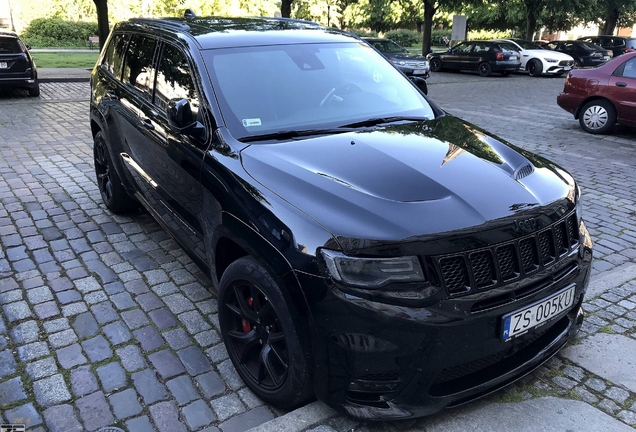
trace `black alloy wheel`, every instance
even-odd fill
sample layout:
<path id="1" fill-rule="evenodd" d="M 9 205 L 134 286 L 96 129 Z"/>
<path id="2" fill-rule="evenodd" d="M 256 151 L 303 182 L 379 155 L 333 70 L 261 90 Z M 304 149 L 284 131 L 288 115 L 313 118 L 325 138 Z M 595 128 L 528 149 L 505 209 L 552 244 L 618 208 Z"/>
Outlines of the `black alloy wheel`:
<path id="1" fill-rule="evenodd" d="M 528 61 L 527 69 L 529 73 L 529 75 L 533 77 L 537 77 L 541 76 L 543 71 L 543 67 L 541 61 L 536 59 L 535 59 Z"/>
<path id="2" fill-rule="evenodd" d="M 433 72 L 438 72 L 442 70 L 442 63 L 440 59 L 438 58 L 432 58 L 430 61 L 430 70 Z"/>
<path id="3" fill-rule="evenodd" d="M 135 208 L 137 204 L 135 200 L 129 195 L 122 184 L 120 179 L 112 164 L 106 141 L 102 132 L 98 132 L 94 139 L 94 160 L 95 170 L 98 186 L 104 203 L 109 210 L 116 214 L 129 212 Z"/>
<path id="4" fill-rule="evenodd" d="M 309 373 L 301 344 L 290 313 L 279 285 L 260 262 L 251 257 L 243 257 L 231 264 L 223 274 L 219 287 L 219 321 L 222 335 L 230 357 L 239 374 L 254 393 L 267 402 L 280 407 L 291 408 L 303 403 L 313 394 Z"/>
<path id="5" fill-rule="evenodd" d="M 492 71 L 490 64 L 486 62 L 483 62 L 479 64 L 478 69 L 479 75 L 483 77 L 488 77 L 491 75 Z"/>

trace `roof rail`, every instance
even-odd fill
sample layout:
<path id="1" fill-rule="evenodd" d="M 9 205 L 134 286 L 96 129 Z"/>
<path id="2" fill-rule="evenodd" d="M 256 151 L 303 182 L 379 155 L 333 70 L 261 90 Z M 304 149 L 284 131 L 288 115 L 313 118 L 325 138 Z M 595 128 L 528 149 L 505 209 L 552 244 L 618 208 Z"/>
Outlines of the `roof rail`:
<path id="1" fill-rule="evenodd" d="M 167 26 L 185 32 L 190 32 L 191 28 L 188 24 L 179 21 L 168 19 L 164 19 L 158 18 L 160 19 L 142 18 L 133 18 L 129 20 L 131 22 L 143 24 Z"/>

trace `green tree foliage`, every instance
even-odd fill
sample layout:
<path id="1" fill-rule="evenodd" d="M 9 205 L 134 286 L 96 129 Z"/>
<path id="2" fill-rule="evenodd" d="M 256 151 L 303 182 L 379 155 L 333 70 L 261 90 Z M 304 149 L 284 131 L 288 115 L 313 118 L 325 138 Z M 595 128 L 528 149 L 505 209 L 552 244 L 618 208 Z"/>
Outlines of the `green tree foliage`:
<path id="1" fill-rule="evenodd" d="M 612 35 L 617 27 L 632 27 L 636 22 L 636 0 L 596 0 L 591 8 L 588 8 L 583 15 L 586 20 L 598 24 L 601 29 L 601 34 Z"/>

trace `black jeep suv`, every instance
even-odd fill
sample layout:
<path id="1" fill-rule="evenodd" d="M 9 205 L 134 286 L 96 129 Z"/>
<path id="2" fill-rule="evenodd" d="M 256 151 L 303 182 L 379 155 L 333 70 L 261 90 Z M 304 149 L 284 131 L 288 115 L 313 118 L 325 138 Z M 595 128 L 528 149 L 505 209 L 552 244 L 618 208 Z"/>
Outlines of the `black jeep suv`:
<path id="1" fill-rule="evenodd" d="M 308 22 L 265 18 L 192 18 L 182 19 L 135 19 L 115 26 L 93 72 L 90 112 L 97 180 L 105 205 L 116 214 L 143 204 L 209 276 L 217 292 L 220 329 L 230 357 L 242 379 L 262 399 L 279 407 L 296 407 L 314 394 L 340 411 L 359 418 L 392 419 L 420 416 L 478 397 L 510 383 L 547 361 L 576 333 L 582 321 L 582 301 L 591 270 L 592 244 L 581 215 L 580 190 L 568 172 L 547 160 L 498 140 L 483 130 L 443 112 L 372 47 L 349 34 Z"/>

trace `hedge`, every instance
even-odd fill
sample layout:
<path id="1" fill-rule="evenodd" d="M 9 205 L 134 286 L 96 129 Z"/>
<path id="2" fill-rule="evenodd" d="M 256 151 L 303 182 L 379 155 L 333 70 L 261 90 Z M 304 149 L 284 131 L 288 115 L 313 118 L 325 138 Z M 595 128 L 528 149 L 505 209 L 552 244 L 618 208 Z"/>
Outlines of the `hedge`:
<path id="1" fill-rule="evenodd" d="M 98 27 L 96 22 L 80 22 L 68 21 L 57 18 L 39 18 L 33 20 L 25 30 L 22 35 L 25 42 L 35 47 L 83 47 L 88 46 L 88 37 L 98 35 Z"/>
<path id="2" fill-rule="evenodd" d="M 384 38 L 392 40 L 404 47 L 408 47 L 420 44 L 422 40 L 422 35 L 416 31 L 412 30 L 405 29 L 389 30 L 384 34 Z"/>

